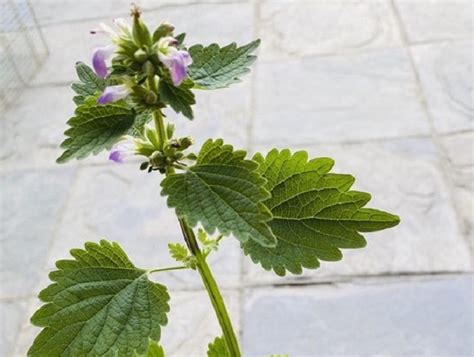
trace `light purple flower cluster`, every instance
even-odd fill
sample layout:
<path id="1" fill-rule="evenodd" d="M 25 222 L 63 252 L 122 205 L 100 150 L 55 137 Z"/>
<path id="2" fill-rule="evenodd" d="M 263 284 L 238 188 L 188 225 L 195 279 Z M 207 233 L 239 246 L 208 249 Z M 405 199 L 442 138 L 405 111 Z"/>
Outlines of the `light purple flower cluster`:
<path id="1" fill-rule="evenodd" d="M 188 52 L 184 50 L 179 50 L 174 46 L 178 42 L 172 37 L 166 37 L 159 40 L 158 45 L 159 51 L 158 53 L 160 61 L 170 70 L 171 77 L 174 85 L 179 86 L 183 82 L 187 75 L 187 69 L 192 63 L 192 59 Z"/>

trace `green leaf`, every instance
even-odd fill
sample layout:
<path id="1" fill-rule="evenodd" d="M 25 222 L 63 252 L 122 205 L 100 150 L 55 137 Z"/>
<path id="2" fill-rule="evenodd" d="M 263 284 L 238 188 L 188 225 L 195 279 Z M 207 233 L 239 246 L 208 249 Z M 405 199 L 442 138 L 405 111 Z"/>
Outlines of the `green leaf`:
<path id="1" fill-rule="evenodd" d="M 259 171 L 267 180 L 266 188 L 271 192 L 272 197 L 264 202 L 273 214 L 273 220 L 268 223 L 278 240 L 276 248 L 263 247 L 250 241 L 242 245 L 245 253 L 250 256 L 255 263 L 260 263 L 265 270 L 273 269 L 276 274 L 283 276 L 288 271 L 295 274 L 300 274 L 303 268 L 315 269 L 319 267 L 319 260 L 336 261 L 342 258 L 340 248 L 360 248 L 366 245 L 365 238 L 358 232 L 370 232 L 392 227 L 399 223 L 399 217 L 382 211 L 363 207 L 367 204 L 371 197 L 368 193 L 349 191 L 355 179 L 349 175 L 329 173 L 334 163 L 330 158 L 319 158 L 308 161 L 307 153 L 301 150 L 292 155 L 289 150 L 278 151 L 274 149 L 264 158 L 258 153 L 253 159 L 260 163 Z"/>
<path id="2" fill-rule="evenodd" d="M 157 342 L 150 339 L 149 342 L 148 349 L 145 354 L 139 354 L 135 353 L 134 357 L 165 357 L 165 354 L 163 349 Z"/>
<path id="3" fill-rule="evenodd" d="M 128 108 L 123 101 L 105 105 L 97 105 L 93 96 L 75 109 L 75 116 L 68 120 L 70 128 L 64 132 L 67 137 L 62 143 L 60 147 L 66 150 L 57 160 L 58 163 L 63 163 L 73 158 L 81 159 L 86 157 L 91 153 L 95 155 L 104 150 L 108 150 L 125 134 L 134 126 L 136 117 L 135 113 Z"/>
<path id="4" fill-rule="evenodd" d="M 256 40 L 244 46 L 239 47 L 234 43 L 221 48 L 216 44 L 212 44 L 206 48 L 201 45 L 192 46 L 189 51 L 194 63 L 189 67 L 189 75 L 198 88 L 205 89 L 212 89 L 225 88 L 232 84 L 240 81 L 239 77 L 250 72 L 249 66 L 256 60 L 256 56 L 252 54 L 260 44 L 260 40 Z"/>
<path id="5" fill-rule="evenodd" d="M 56 263 L 58 270 L 50 273 L 51 284 L 38 295 L 45 304 L 30 318 L 33 324 L 43 328 L 28 352 L 28 356 L 131 356 L 143 354 L 147 351 L 150 339 L 157 341 L 160 337 L 161 327 L 167 324 L 166 314 L 169 310 L 169 296 L 165 286 L 149 281 L 146 271 L 135 267 L 119 245 L 102 240 L 99 244 L 89 242 L 85 244 L 85 250 L 77 249 L 70 250 L 74 260 L 61 260 Z"/>
<path id="6" fill-rule="evenodd" d="M 223 144 L 223 140 L 219 139 L 214 141 L 209 140 L 203 145 L 196 161 L 196 165 L 187 169 L 184 173 L 172 174 L 162 181 L 162 195 L 168 195 L 168 207 L 174 207 L 178 216 L 186 218 L 191 226 L 196 226 L 200 221 L 205 231 L 212 235 L 217 228 L 223 236 L 232 234 L 243 243 L 250 239 L 266 246 L 275 246 L 275 238 L 271 231 L 265 223 L 271 219 L 271 214 L 262 202 L 269 198 L 269 192 L 264 188 L 265 180 L 256 171 L 258 165 L 253 161 L 245 160 L 246 151 L 234 151 L 232 146 Z"/>
<path id="7" fill-rule="evenodd" d="M 127 134 L 132 136 L 135 137 L 142 137 L 144 134 L 144 129 L 145 125 L 153 119 L 152 114 L 149 112 L 144 112 L 137 115 L 136 116 L 133 124 L 128 131 Z"/>
<path id="8" fill-rule="evenodd" d="M 175 112 L 181 113 L 186 117 L 193 120 L 193 111 L 191 105 L 195 104 L 195 98 L 194 94 L 190 89 L 193 85 L 188 81 L 183 82 L 179 87 L 175 86 L 167 80 L 164 79 L 159 81 L 159 92 L 161 101 L 171 106 Z"/>
<path id="9" fill-rule="evenodd" d="M 207 350 L 208 357 L 229 357 L 231 356 L 229 352 L 226 344 L 224 339 L 221 337 L 216 337 L 214 341 L 208 345 L 208 352 Z"/>
<path id="10" fill-rule="evenodd" d="M 71 88 L 78 94 L 73 99 L 76 104 L 79 105 L 83 103 L 87 97 L 94 95 L 98 92 L 102 92 L 106 86 L 106 81 L 96 75 L 94 71 L 88 66 L 82 62 L 77 62 L 75 68 L 80 82 L 76 82 L 71 85 Z"/>

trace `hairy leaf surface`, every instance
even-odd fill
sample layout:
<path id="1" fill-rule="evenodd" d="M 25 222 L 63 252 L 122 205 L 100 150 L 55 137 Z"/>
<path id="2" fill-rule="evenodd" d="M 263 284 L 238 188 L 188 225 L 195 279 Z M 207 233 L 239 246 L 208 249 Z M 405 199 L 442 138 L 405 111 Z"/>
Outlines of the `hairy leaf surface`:
<path id="1" fill-rule="evenodd" d="M 252 54 L 260 44 L 260 40 L 256 40 L 240 48 L 234 43 L 221 48 L 216 43 L 206 47 L 199 45 L 192 46 L 189 51 L 194 63 L 189 67 L 189 76 L 200 89 L 215 89 L 227 87 L 232 84 L 240 81 L 239 77 L 249 72 L 249 66 L 256 60 L 256 56 Z"/>
<path id="2" fill-rule="evenodd" d="M 214 341 L 208 345 L 208 352 L 207 350 L 208 357 L 229 357 L 231 356 L 229 352 L 225 341 L 224 338 L 220 337 L 216 337 Z"/>
<path id="3" fill-rule="evenodd" d="M 189 82 L 184 82 L 178 87 L 174 86 L 172 83 L 164 79 L 159 81 L 159 89 L 160 99 L 165 103 L 170 105 L 174 111 L 178 113 L 182 113 L 187 118 L 192 120 L 194 116 L 192 108 L 192 105 L 195 104 L 195 98 L 194 93 L 189 89 L 193 86 Z"/>
<path id="4" fill-rule="evenodd" d="M 258 165 L 253 161 L 245 159 L 246 151 L 234 151 L 232 146 L 223 144 L 223 140 L 219 139 L 214 141 L 208 140 L 203 146 L 199 154 L 195 165 L 182 173 L 170 175 L 162 181 L 162 195 L 168 196 L 168 206 L 176 208 L 177 216 L 186 218 L 191 226 L 196 226 L 199 221 L 205 230 L 212 235 L 217 228 L 223 236 L 232 234 L 242 242 L 252 239 L 258 244 L 269 246 L 275 246 L 275 238 L 271 231 L 265 223 L 271 219 L 271 214 L 262 202 L 269 198 L 269 192 L 263 187 L 266 181 L 255 171 Z"/>
<path id="5" fill-rule="evenodd" d="M 289 150 L 278 151 L 274 148 L 265 158 L 258 154 L 252 159 L 260 164 L 258 171 L 267 179 L 266 187 L 271 193 L 271 198 L 264 202 L 271 211 L 274 218 L 268 223 L 278 240 L 276 248 L 263 247 L 250 240 L 243 244 L 244 252 L 251 257 L 254 262 L 260 263 L 265 270 L 273 269 L 278 275 L 285 275 L 286 271 L 299 275 L 304 267 L 314 269 L 319 267 L 319 260 L 336 261 L 342 259 L 341 248 L 360 248 L 366 245 L 365 238 L 358 232 L 371 232 L 393 227 L 399 223 L 399 217 L 379 210 L 364 207 L 372 197 L 367 193 L 350 190 L 355 178 L 349 175 L 329 173 L 334 163 L 330 158 L 319 158 L 308 161 L 307 152 L 299 151 L 292 155 Z"/>
<path id="6" fill-rule="evenodd" d="M 75 116 L 69 119 L 67 123 L 71 127 L 64 132 L 67 137 L 61 144 L 61 148 L 65 149 L 64 153 L 57 159 L 57 163 L 63 163 L 73 158 L 81 159 L 91 154 L 97 154 L 102 151 L 110 149 L 115 142 L 117 142 L 122 135 L 127 134 L 130 129 L 134 127 L 136 115 L 127 106 L 123 101 L 105 105 L 97 105 L 93 96 L 85 102 L 77 107 L 75 112 Z"/>
<path id="7" fill-rule="evenodd" d="M 101 92 L 105 89 L 106 85 L 106 80 L 101 78 L 97 76 L 93 70 L 88 66 L 82 62 L 77 62 L 75 68 L 80 82 L 75 82 L 70 86 L 77 94 L 73 99 L 76 104 L 79 105 L 85 101 L 87 97 L 95 95 L 97 92 Z"/>
<path id="8" fill-rule="evenodd" d="M 118 244 L 103 240 L 99 243 L 85 243 L 85 249 L 74 249 L 70 251 L 75 260 L 61 260 L 56 263 L 58 270 L 51 273 L 49 278 L 54 282 L 41 292 L 39 296 L 45 304 L 30 318 L 33 324 L 43 328 L 28 352 L 28 356 L 132 356 L 145 354 L 149 346 L 149 339 L 159 341 L 161 327 L 167 323 L 166 314 L 169 310 L 169 296 L 165 286 L 149 281 L 146 271 L 135 267 Z"/>

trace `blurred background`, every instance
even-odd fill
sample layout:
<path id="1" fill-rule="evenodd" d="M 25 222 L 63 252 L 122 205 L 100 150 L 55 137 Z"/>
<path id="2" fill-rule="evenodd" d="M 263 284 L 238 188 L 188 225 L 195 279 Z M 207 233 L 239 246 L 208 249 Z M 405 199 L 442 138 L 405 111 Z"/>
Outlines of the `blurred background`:
<path id="1" fill-rule="evenodd" d="M 323 263 L 320 269 L 282 278 L 255 266 L 244 257 L 235 238 L 226 238 L 210 261 L 241 337 L 245 357 L 258 357 L 273 353 L 288 353 L 291 357 L 334 356 L 473 356 L 473 153 L 472 2 L 468 0 L 372 0 L 368 1 L 346 0 L 205 0 L 138 0 L 151 27 L 166 19 L 188 34 L 186 43 L 245 43 L 257 37 L 262 40 L 258 61 L 242 83 L 221 91 L 198 93 L 194 122 L 171 113 L 181 135 L 193 134 L 199 144 L 208 137 L 222 137 L 228 142 L 252 152 L 276 147 L 308 150 L 312 156 L 330 156 L 336 160 L 335 171 L 356 175 L 355 189 L 373 193 L 372 206 L 399 214 L 403 222 L 395 229 L 367 235 L 369 245 L 363 250 L 345 251 L 343 262 Z M 75 78 L 74 63 L 79 60 L 90 64 L 92 49 L 108 39 L 89 35 L 89 30 L 116 17 L 127 17 L 130 0 L 0 0 L 1 253 L 0 258 L 0 356 L 24 356 L 38 330 L 29 324 L 29 317 L 40 305 L 36 295 L 48 282 L 47 274 L 56 260 L 68 257 L 68 249 L 105 237 L 120 242 L 139 267 L 164 266 L 170 262 L 166 243 L 181 240 L 176 220 L 159 193 L 159 176 L 139 172 L 137 162 L 118 165 L 107 161 L 107 154 L 61 166 L 55 164 L 66 123 L 74 109 L 70 84 Z M 220 331 L 207 297 L 194 271 L 157 274 L 156 279 L 169 286 L 172 297 L 168 326 L 163 329 L 162 343 L 170 356 L 204 356 L 207 345 Z"/>

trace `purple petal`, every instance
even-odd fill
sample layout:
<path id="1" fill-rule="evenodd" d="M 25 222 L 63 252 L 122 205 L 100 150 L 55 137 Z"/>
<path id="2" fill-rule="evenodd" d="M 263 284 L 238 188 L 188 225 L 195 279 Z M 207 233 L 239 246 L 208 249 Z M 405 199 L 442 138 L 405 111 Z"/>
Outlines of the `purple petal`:
<path id="1" fill-rule="evenodd" d="M 123 163 L 124 161 L 124 154 L 123 156 L 120 150 L 115 150 L 117 151 L 111 151 L 109 155 L 109 160 L 113 161 L 117 163 Z"/>
<path id="2" fill-rule="evenodd" d="M 99 77 L 104 78 L 107 76 L 108 72 L 106 61 L 114 52 L 114 45 L 108 45 L 110 46 L 99 47 L 94 50 L 92 59 L 92 63 L 94 70 Z"/>
<path id="3" fill-rule="evenodd" d="M 171 76 L 173 83 L 175 86 L 179 86 L 186 77 L 187 75 L 187 70 L 183 63 L 179 61 L 174 61 L 170 69 Z"/>
<path id="4" fill-rule="evenodd" d="M 126 97 L 130 94 L 130 90 L 124 85 L 115 85 L 117 86 L 112 86 L 106 87 L 104 91 L 101 96 L 97 99 L 97 103 L 100 104 L 105 104 L 113 102 L 115 102 Z"/>
<path id="5" fill-rule="evenodd" d="M 117 163 L 123 163 L 127 157 L 128 157 L 136 153 L 136 148 L 134 142 L 128 137 L 124 137 L 124 139 L 115 144 L 112 149 L 109 155 L 109 160 L 113 161 Z"/>

